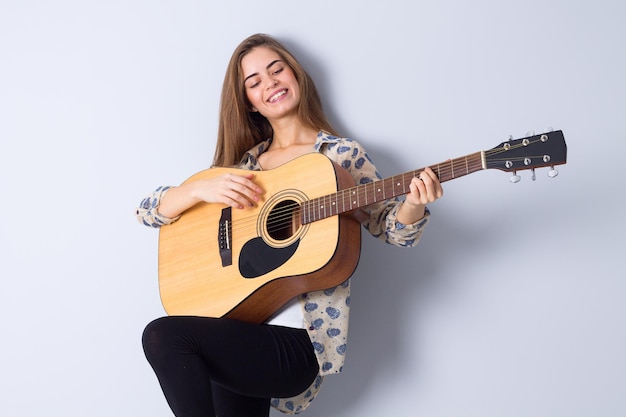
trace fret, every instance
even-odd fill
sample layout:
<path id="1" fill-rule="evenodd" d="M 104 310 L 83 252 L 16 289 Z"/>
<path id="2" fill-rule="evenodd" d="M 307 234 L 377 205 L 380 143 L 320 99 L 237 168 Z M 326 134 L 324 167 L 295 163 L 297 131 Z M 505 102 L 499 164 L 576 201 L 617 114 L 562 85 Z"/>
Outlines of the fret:
<path id="1" fill-rule="evenodd" d="M 321 204 L 320 202 L 321 198 L 316 198 L 315 200 L 314 215 L 316 220 L 320 220 L 321 218 L 321 214 L 320 210 Z"/>
<path id="2" fill-rule="evenodd" d="M 332 214 L 332 195 L 328 195 L 325 199 L 325 205 L 324 203 L 325 211 L 325 217 L 330 217 Z"/>
<path id="3" fill-rule="evenodd" d="M 330 216 L 329 210 L 330 208 L 330 196 L 325 196 L 324 198 L 323 196 L 322 211 L 322 218 L 326 218 Z"/>
<path id="4" fill-rule="evenodd" d="M 315 200 L 312 200 L 309 205 L 309 211 L 310 221 L 316 221 L 315 216 Z"/>
<path id="5" fill-rule="evenodd" d="M 316 220 L 320 220 L 320 209 L 319 198 L 318 198 L 316 199 L 315 200 L 315 205 L 313 208 L 314 217 Z"/>
<path id="6" fill-rule="evenodd" d="M 330 217 L 333 213 L 332 212 L 332 195 L 328 195 L 326 199 L 325 206 L 325 211 L 326 217 Z"/>

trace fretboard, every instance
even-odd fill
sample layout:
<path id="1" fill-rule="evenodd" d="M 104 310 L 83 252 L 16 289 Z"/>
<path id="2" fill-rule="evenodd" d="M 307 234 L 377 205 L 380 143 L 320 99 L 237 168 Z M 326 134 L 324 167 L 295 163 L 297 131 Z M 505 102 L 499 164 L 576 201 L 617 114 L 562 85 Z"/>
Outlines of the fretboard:
<path id="1" fill-rule="evenodd" d="M 419 169 L 372 182 L 348 188 L 335 193 L 312 199 L 302 204 L 301 220 L 302 224 L 308 224 L 332 216 L 352 211 L 361 207 L 407 194 L 410 190 L 409 186 L 413 178 L 418 177 L 425 168 Z M 457 178 L 485 169 L 484 152 L 481 151 L 430 166 L 441 182 L 445 182 Z"/>

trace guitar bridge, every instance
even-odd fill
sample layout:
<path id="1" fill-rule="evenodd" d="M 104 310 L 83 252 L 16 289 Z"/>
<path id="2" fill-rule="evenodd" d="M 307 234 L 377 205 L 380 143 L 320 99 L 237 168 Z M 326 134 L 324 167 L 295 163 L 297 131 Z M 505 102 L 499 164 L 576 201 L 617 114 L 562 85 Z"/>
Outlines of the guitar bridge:
<path id="1" fill-rule="evenodd" d="M 232 249 L 231 245 L 232 239 L 232 210 L 231 206 L 226 208 L 222 209 L 218 230 L 218 239 L 219 251 L 223 267 L 232 265 Z"/>

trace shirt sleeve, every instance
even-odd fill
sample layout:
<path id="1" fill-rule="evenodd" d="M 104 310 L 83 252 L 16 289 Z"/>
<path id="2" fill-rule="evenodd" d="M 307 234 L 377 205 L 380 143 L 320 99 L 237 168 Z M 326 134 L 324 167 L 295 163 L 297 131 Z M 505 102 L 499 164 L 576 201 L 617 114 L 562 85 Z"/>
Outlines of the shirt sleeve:
<path id="1" fill-rule="evenodd" d="M 362 224 L 367 231 L 375 237 L 395 246 L 406 247 L 413 247 L 418 243 L 423 231 L 429 220 L 430 212 L 427 208 L 423 218 L 411 224 L 403 224 L 397 220 L 397 212 L 405 197 L 397 197 L 362 207 L 368 216 Z M 382 179 L 366 150 L 357 141 L 348 140 L 344 142 L 333 146 L 329 150 L 329 156 L 351 173 L 357 186 Z"/>
<path id="2" fill-rule="evenodd" d="M 162 215 L 158 212 L 158 208 L 163 197 L 172 186 L 161 186 L 142 199 L 139 205 L 136 209 L 136 217 L 139 222 L 149 227 L 158 228 L 164 225 L 170 224 L 179 219 L 181 217 L 170 218 Z"/>

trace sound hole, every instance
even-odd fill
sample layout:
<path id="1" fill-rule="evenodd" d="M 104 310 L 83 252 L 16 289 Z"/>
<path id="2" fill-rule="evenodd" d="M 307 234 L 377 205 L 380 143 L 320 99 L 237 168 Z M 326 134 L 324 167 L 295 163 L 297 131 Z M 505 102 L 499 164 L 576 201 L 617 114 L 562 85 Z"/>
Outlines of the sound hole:
<path id="1" fill-rule="evenodd" d="M 267 224 L 267 232 L 270 237 L 278 241 L 287 239 L 293 236 L 299 226 L 297 219 L 297 208 L 300 206 L 298 202 L 291 200 L 285 200 L 280 202 L 273 207 L 269 214 Z"/>

